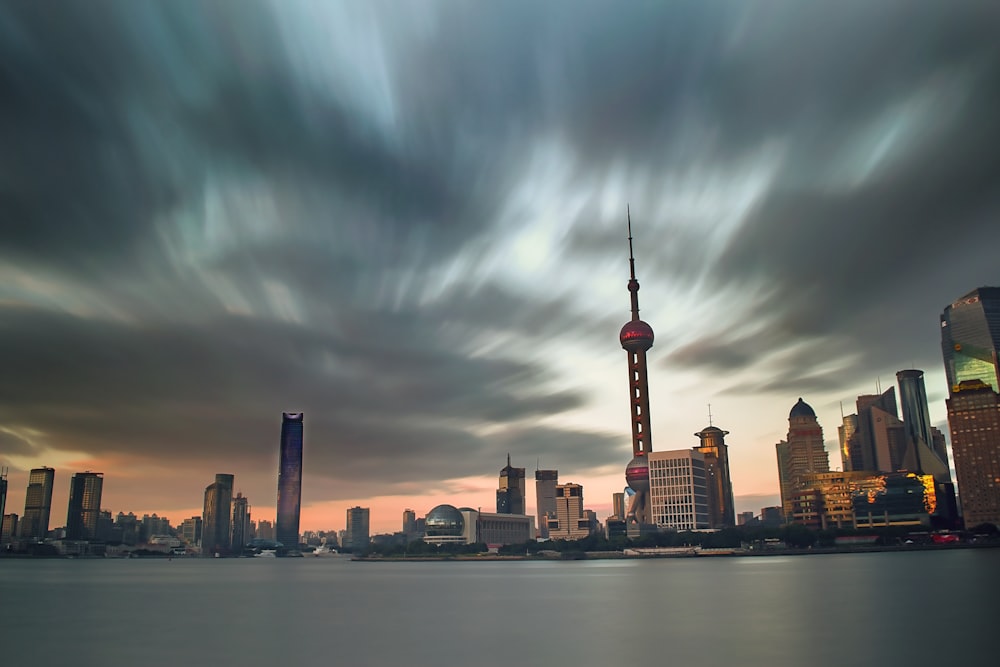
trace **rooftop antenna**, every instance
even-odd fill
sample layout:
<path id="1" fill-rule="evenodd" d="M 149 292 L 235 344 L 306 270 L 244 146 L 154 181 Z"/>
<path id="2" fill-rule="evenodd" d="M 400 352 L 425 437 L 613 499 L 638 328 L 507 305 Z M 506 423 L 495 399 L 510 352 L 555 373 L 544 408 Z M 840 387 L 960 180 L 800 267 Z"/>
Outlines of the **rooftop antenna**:
<path id="1" fill-rule="evenodd" d="M 840 404 L 840 411 L 842 422 L 844 418 L 843 404 L 843 402 L 841 399 Z"/>
<path id="2" fill-rule="evenodd" d="M 709 426 L 713 426 L 712 418 L 711 405 L 709 402 L 708 406 L 708 410 Z"/>
<path id="3" fill-rule="evenodd" d="M 880 376 L 877 376 L 876 386 L 878 395 L 881 395 Z"/>

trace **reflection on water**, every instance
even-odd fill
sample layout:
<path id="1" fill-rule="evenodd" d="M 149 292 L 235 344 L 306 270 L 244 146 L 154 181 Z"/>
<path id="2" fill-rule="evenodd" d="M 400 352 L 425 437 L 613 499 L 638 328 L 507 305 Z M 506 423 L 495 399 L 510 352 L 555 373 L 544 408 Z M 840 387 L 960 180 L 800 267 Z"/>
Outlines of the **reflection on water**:
<path id="1" fill-rule="evenodd" d="M 848 664 L 925 665 L 986 657 L 998 616 L 996 597 L 1000 587 L 1000 549 L 870 554 L 613 561 L 442 563 L 353 563 L 345 559 L 274 559 L 70 561 L 0 560 L 0 653 L 4 664 L 36 663 L 44 653 L 49 664 L 192 664 L 286 665 L 319 660 L 348 665 L 508 665 L 518 664 L 603 665 L 843 665 Z"/>

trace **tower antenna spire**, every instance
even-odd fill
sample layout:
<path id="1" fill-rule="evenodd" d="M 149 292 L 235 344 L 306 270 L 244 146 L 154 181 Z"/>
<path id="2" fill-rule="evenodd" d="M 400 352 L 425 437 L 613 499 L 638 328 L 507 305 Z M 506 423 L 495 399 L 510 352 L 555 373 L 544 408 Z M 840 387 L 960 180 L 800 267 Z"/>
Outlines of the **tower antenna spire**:
<path id="1" fill-rule="evenodd" d="M 708 410 L 709 426 L 713 426 L 712 419 L 711 405 L 709 402 L 708 406 Z"/>
<path id="2" fill-rule="evenodd" d="M 633 247 L 633 239 L 631 231 L 630 211 L 630 207 L 627 203 L 627 219 L 628 231 L 629 251 L 630 273 L 630 278 L 632 281 L 636 281 L 635 270 L 635 265 Z"/>

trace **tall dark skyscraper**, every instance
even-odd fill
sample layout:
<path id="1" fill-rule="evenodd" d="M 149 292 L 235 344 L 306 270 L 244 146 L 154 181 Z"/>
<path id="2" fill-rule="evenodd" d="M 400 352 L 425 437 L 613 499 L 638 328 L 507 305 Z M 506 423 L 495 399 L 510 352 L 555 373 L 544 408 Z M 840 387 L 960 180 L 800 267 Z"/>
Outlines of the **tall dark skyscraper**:
<path id="1" fill-rule="evenodd" d="M 728 456 L 728 448 L 724 439 L 728 432 L 711 425 L 693 435 L 699 438 L 700 444 L 694 449 L 702 454 L 704 458 L 707 492 L 709 504 L 709 525 L 712 529 L 735 525 L 735 516 L 733 492 Z"/>
<path id="2" fill-rule="evenodd" d="M 501 514 L 514 514 L 521 515 L 525 514 L 525 468 L 516 468 L 511 465 L 510 457 L 508 453 L 507 464 L 500 472 L 499 479 L 499 487 L 496 493 L 496 513 Z"/>
<path id="3" fill-rule="evenodd" d="M 245 546 L 251 541 L 251 509 L 247 498 L 238 492 L 232 503 L 233 511 L 231 529 L 231 543 L 234 553 L 240 553 Z"/>
<path id="4" fill-rule="evenodd" d="M 48 530 L 51 508 L 51 502 L 55 472 L 53 468 L 44 467 L 30 470 L 28 484 L 26 492 L 24 514 L 20 521 L 20 537 L 38 542 L 44 539 Z"/>
<path id="5" fill-rule="evenodd" d="M 292 413 L 284 412 L 282 418 L 280 444 L 276 528 L 276 540 L 292 551 L 298 549 L 299 537 L 302 477 L 303 435 L 303 425 L 304 413 Z"/>
<path id="6" fill-rule="evenodd" d="M 8 487 L 7 472 L 7 468 L 0 468 L 0 517 L 5 516 L 6 500 Z"/>
<path id="7" fill-rule="evenodd" d="M 965 295 L 946 307 L 941 317 L 942 349 L 946 374 L 950 391 L 955 393 L 960 382 L 967 380 L 978 380 L 990 386 L 994 392 L 1000 392 L 1000 363 L 997 358 L 1000 347 L 1000 287 L 981 287 Z"/>
<path id="8" fill-rule="evenodd" d="M 635 266 L 629 213 L 628 219 L 630 279 L 627 285 L 631 303 L 631 319 L 620 330 L 620 342 L 628 357 L 629 397 L 633 458 L 627 466 L 625 475 L 627 483 L 635 492 L 629 507 L 626 519 L 629 524 L 641 526 L 650 525 L 652 520 L 648 463 L 647 456 L 652 450 L 650 423 L 646 352 L 653 346 L 654 336 L 651 326 L 639 318 L 638 292 L 639 286 L 635 273 Z"/>
<path id="9" fill-rule="evenodd" d="M 103 473 L 87 472 L 75 473 L 71 480 L 66 525 L 66 538 L 70 540 L 97 540 L 97 531 L 103 487 Z"/>
<path id="10" fill-rule="evenodd" d="M 536 489 L 537 530 L 540 537 L 549 538 L 548 521 L 556 519 L 556 488 L 558 484 L 558 470 L 544 470 L 536 469 L 535 475 Z"/>
<path id="11" fill-rule="evenodd" d="M 208 486 L 205 491 L 202 527 L 201 552 L 203 556 L 211 556 L 215 553 L 227 553 L 231 545 L 231 518 L 234 478 L 233 474 L 216 474 L 214 483 Z"/>

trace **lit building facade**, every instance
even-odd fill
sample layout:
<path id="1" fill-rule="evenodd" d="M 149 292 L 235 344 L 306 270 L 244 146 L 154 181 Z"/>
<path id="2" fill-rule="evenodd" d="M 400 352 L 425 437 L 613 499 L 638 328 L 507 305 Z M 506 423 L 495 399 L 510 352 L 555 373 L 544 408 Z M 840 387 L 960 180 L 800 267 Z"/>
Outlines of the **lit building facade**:
<path id="1" fill-rule="evenodd" d="M 14 513 L 2 515 L 2 524 L 0 524 L 0 549 L 14 541 L 18 533 L 18 515 Z"/>
<path id="2" fill-rule="evenodd" d="M 303 438 L 303 413 L 291 413 L 285 412 L 282 416 L 282 424 L 280 438 L 276 525 L 276 540 L 291 550 L 298 550 L 299 540 L 302 474 Z"/>
<path id="3" fill-rule="evenodd" d="M 208 486 L 205 491 L 202 524 L 201 554 L 205 556 L 211 556 L 217 553 L 228 553 L 230 549 L 232 505 L 234 478 L 233 474 L 216 474 L 214 483 Z"/>
<path id="4" fill-rule="evenodd" d="M 782 509 L 787 521 L 792 515 L 792 497 L 796 489 L 797 478 L 808 473 L 829 472 L 829 463 L 828 454 L 824 446 L 822 429 L 812 408 L 800 398 L 789 413 L 789 426 L 787 440 L 777 443 L 776 448 Z"/>
<path id="5" fill-rule="evenodd" d="M 964 521 L 967 528 L 973 528 L 986 522 L 1000 527 L 1000 397 L 987 382 L 976 380 L 962 380 L 947 401 L 948 419 L 952 437 L 951 442 Z"/>
<path id="6" fill-rule="evenodd" d="M 75 473 L 71 479 L 66 526 L 66 540 L 96 540 L 103 486 L 103 473 L 87 472 Z"/>
<path id="7" fill-rule="evenodd" d="M 927 526 L 936 510 L 937 500 L 933 476 L 909 472 L 833 471 L 824 473 L 808 473 L 799 477 L 792 495 L 792 507 L 791 522 L 816 529 L 898 526 Z"/>
<path id="8" fill-rule="evenodd" d="M 356 553 L 360 553 L 368 549 L 370 542 L 370 509 L 358 506 L 347 509 L 346 518 L 346 534 L 345 538 L 348 542 L 344 545 L 349 547 Z"/>
<path id="9" fill-rule="evenodd" d="M 535 474 L 536 490 L 536 512 L 538 537 L 549 538 L 548 521 L 556 519 L 556 488 L 558 484 L 558 470 L 536 470 Z"/>
<path id="10" fill-rule="evenodd" d="M 55 469 L 47 467 L 30 470 L 26 493 L 24 512 L 19 523 L 20 536 L 29 541 L 40 541 L 44 540 L 48 531 L 51 509 L 51 501 L 54 482 Z"/>
<path id="11" fill-rule="evenodd" d="M 673 450 L 671 451 L 651 452 L 647 457 L 649 464 L 650 492 L 653 522 L 660 528 L 680 531 L 710 529 L 709 492 L 704 454 L 696 450 Z"/>
<path id="12" fill-rule="evenodd" d="M 507 464 L 501 471 L 499 477 L 499 487 L 496 493 L 496 510 L 498 514 L 510 514 L 523 515 L 525 511 L 525 469 L 512 467 L 509 454 L 508 453 Z"/>
<path id="13" fill-rule="evenodd" d="M 711 425 L 693 435 L 699 438 L 700 444 L 695 448 L 704 458 L 709 505 L 709 524 L 711 528 L 720 528 L 735 525 L 736 521 L 733 493 L 728 454 L 728 447 L 725 442 L 725 437 L 729 432 Z"/>
<path id="14" fill-rule="evenodd" d="M 621 346 L 627 352 L 629 383 L 629 404 L 632 439 L 632 459 L 626 467 L 625 476 L 627 485 L 635 492 L 631 499 L 626 518 L 627 523 L 636 534 L 640 534 L 645 526 L 651 525 L 651 503 L 649 493 L 649 471 L 647 457 L 652 450 L 646 353 L 653 346 L 654 334 L 650 325 L 639 318 L 638 292 L 640 287 L 635 274 L 635 266 L 629 213 L 628 227 L 630 279 L 626 285 L 630 294 L 631 318 L 621 329 L 619 339 Z"/>
<path id="15" fill-rule="evenodd" d="M 583 487 L 578 484 L 569 483 L 556 485 L 556 519 L 548 519 L 548 530 L 550 539 L 559 539 L 574 540 L 586 537 L 590 534 L 590 519 L 584 514 L 583 501 Z"/>

